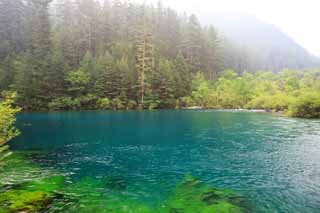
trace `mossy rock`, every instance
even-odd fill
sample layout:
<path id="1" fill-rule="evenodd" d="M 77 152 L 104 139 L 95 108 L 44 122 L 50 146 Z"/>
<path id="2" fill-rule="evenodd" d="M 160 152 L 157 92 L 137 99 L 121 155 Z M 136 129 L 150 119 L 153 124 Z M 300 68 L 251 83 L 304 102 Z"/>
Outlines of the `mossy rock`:
<path id="1" fill-rule="evenodd" d="M 35 191 L 15 190 L 11 190 L 13 191 L 8 191 L 0 194 L 0 206 L 3 210 L 5 212 L 37 212 L 48 207 L 52 202 L 53 201 L 52 196 L 48 193 L 39 191 Z"/>
<path id="2" fill-rule="evenodd" d="M 179 184 L 175 190 L 174 195 L 169 198 L 164 204 L 162 208 L 162 212 L 167 213 L 193 213 L 197 212 L 202 213 L 236 213 L 251 212 L 242 205 L 245 199 L 241 196 L 234 192 L 230 190 L 222 190 L 211 187 L 197 179 L 191 176 L 187 176 L 183 182 Z M 235 201 L 232 199 L 238 199 Z"/>
<path id="3" fill-rule="evenodd" d="M 102 180 L 105 185 L 106 188 L 112 190 L 125 190 L 127 187 L 127 183 L 125 179 L 121 177 L 117 176 L 109 176 L 111 177 L 107 177 Z"/>
<path id="4" fill-rule="evenodd" d="M 154 213 L 159 211 L 156 211 L 150 207 L 142 203 L 139 203 L 135 201 L 128 199 L 121 199 L 117 201 L 116 200 L 108 199 L 107 200 L 107 207 L 106 212 L 115 213 Z"/>
<path id="5" fill-rule="evenodd" d="M 48 209 L 57 195 L 56 191 L 60 190 L 64 185 L 64 176 L 54 176 L 52 177 L 43 179 L 29 182 L 26 182 L 16 185 L 10 189 L 1 193 L 0 194 L 0 210 L 1 208 L 6 212 L 38 212 L 43 209 Z"/>
<path id="6" fill-rule="evenodd" d="M 26 160 L 26 155 L 22 153 L 16 152 L 15 152 L 12 154 L 7 158 L 6 157 L 6 162 L 1 168 L 0 166 L 0 171 L 3 172 L 18 171 L 25 168 L 31 168 L 35 167 L 30 161 Z"/>
<path id="7" fill-rule="evenodd" d="M 83 213 L 92 212 L 98 213 L 102 212 L 113 213 L 153 213 L 158 212 L 141 202 L 138 202 L 129 198 L 121 189 L 126 186 L 122 178 L 113 177 L 100 179 L 96 179 L 87 177 L 79 180 L 78 181 L 66 186 L 64 190 L 65 195 L 64 200 L 71 200 L 72 204 L 65 209 L 66 205 L 62 202 L 53 204 L 53 208 L 58 208 L 62 211 L 71 212 Z"/>
<path id="8" fill-rule="evenodd" d="M 212 205 L 211 205 L 205 208 L 200 212 L 202 213 L 241 213 L 245 211 L 241 209 L 241 208 L 230 203 L 225 201 L 220 201 Z"/>
<path id="9" fill-rule="evenodd" d="M 50 177 L 26 183 L 24 187 L 26 189 L 31 190 L 35 190 L 44 192 L 48 192 L 52 193 L 56 191 L 58 191 L 64 188 L 65 180 L 66 179 L 62 176 L 54 176 Z"/>
<path id="10" fill-rule="evenodd" d="M 41 168 L 34 164 L 27 156 L 30 153 L 14 153 L 8 158 L 5 166 L 1 168 L 0 173 L 0 211 L 8 213 L 15 212 L 37 212 L 48 209 L 57 197 L 57 192 L 63 189 L 65 185 L 64 177 L 60 175 L 56 175 L 55 171 Z M 31 181 L 25 181 L 27 180 L 33 180 Z"/>

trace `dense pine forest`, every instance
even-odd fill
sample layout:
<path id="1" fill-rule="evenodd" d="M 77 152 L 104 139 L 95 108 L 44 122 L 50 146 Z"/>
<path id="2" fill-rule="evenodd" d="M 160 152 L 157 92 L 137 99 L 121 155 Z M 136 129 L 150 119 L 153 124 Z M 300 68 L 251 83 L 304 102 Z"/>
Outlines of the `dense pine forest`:
<path id="1" fill-rule="evenodd" d="M 202 26 L 195 15 L 181 14 L 164 6 L 159 2 L 156 6 L 136 4 L 125 1 L 65 0 L 0 0 L 0 89 L 3 97 L 12 91 L 17 93 L 16 102 L 24 111 L 50 110 L 137 109 L 179 108 L 197 106 L 208 108 L 242 108 L 286 111 L 292 115 L 304 117 L 320 117 L 320 71 L 315 69 L 298 71 L 286 69 L 285 58 L 280 69 L 272 72 L 263 72 L 256 69 L 250 70 L 249 61 L 244 60 L 240 63 L 237 57 L 246 54 L 233 51 L 226 39 L 214 26 Z M 236 68 L 233 72 L 230 68 Z"/>

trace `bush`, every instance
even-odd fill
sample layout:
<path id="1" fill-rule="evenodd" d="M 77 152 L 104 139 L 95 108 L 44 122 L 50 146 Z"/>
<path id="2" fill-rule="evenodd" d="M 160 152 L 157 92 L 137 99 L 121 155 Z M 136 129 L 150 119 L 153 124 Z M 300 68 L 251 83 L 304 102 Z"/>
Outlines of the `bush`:
<path id="1" fill-rule="evenodd" d="M 134 109 L 138 106 L 137 105 L 136 101 L 132 100 L 129 100 L 127 104 L 127 109 L 130 110 Z"/>
<path id="2" fill-rule="evenodd" d="M 76 104 L 80 103 L 82 109 L 94 109 L 96 107 L 97 97 L 97 96 L 90 94 L 86 94 L 88 95 L 81 96 L 76 98 L 75 101 Z"/>
<path id="3" fill-rule="evenodd" d="M 121 110 L 125 109 L 125 106 L 122 100 L 118 98 L 114 98 L 111 102 L 112 108 L 115 110 Z"/>
<path id="4" fill-rule="evenodd" d="M 0 102 L 0 164 L 1 166 L 1 161 L 10 154 L 8 151 L 8 147 L 7 143 L 12 139 L 19 135 L 19 131 L 14 127 L 15 120 L 16 122 L 15 115 L 21 110 L 18 108 L 14 108 L 12 107 L 16 94 L 14 93 L 12 94 L 7 94 L 4 100 Z"/>
<path id="5" fill-rule="evenodd" d="M 281 93 L 273 95 L 262 95 L 251 100 L 246 106 L 246 108 L 253 109 L 261 109 L 279 111 L 283 111 L 287 110 L 294 100 L 294 98 L 285 94 Z"/>
<path id="6" fill-rule="evenodd" d="M 98 109 L 105 110 L 107 110 L 111 108 L 111 103 L 109 99 L 107 98 L 102 98 L 98 99 L 96 104 Z"/>
<path id="7" fill-rule="evenodd" d="M 158 108 L 159 107 L 159 103 L 153 102 L 151 102 L 148 107 L 149 110 L 153 110 Z"/>
<path id="8" fill-rule="evenodd" d="M 308 92 L 298 97 L 298 99 L 290 106 L 288 114 L 294 117 L 314 118 L 320 118 L 320 93 L 314 92 Z"/>
<path id="9" fill-rule="evenodd" d="M 190 107 L 195 106 L 195 102 L 191 97 L 187 96 L 188 97 L 184 97 L 180 98 L 179 105 L 180 103 L 180 107 Z"/>
<path id="10" fill-rule="evenodd" d="M 80 104 L 78 104 L 70 97 L 60 97 L 55 99 L 48 104 L 49 110 L 56 111 L 63 110 L 67 110 L 74 109 L 80 107 Z"/>

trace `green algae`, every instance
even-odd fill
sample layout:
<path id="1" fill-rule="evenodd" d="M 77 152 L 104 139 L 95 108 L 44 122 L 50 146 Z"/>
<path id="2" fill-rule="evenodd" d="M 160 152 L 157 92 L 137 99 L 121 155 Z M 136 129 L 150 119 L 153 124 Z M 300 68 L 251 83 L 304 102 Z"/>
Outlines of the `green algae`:
<path id="1" fill-rule="evenodd" d="M 4 213 L 25 212 L 39 212 L 45 209 L 49 209 L 54 200 L 57 195 L 56 192 L 60 190 L 64 187 L 64 177 L 55 172 L 38 167 L 27 158 L 25 154 L 19 153 L 15 153 L 7 159 L 6 165 L 1 168 L 0 183 L 0 212 Z"/>
<path id="2" fill-rule="evenodd" d="M 0 206 L 4 213 L 5 212 L 37 212 L 49 205 L 52 201 L 52 198 L 49 193 L 38 191 L 15 190 L 12 190 L 0 194 L 0 201 L 1 205 Z"/>
<path id="3" fill-rule="evenodd" d="M 51 209 L 55 212 L 78 212 L 82 213 L 93 212 L 98 213 L 102 212 L 113 213 L 152 213 L 156 211 L 145 204 L 137 202 L 127 197 L 125 192 L 118 190 L 122 187 L 122 183 L 119 189 L 119 180 L 121 183 L 124 179 L 117 177 L 107 177 L 100 179 L 96 179 L 88 177 L 79 180 L 66 186 L 63 192 L 64 199 L 54 203 Z"/>
<path id="4" fill-rule="evenodd" d="M 70 213 L 74 212 L 81 213 L 93 212 L 98 213 L 102 212 L 111 213 L 238 213 L 253 212 L 249 203 L 240 195 L 230 190 L 223 190 L 214 188 L 191 176 L 186 176 L 186 178 L 176 186 L 169 197 L 155 205 L 151 205 L 130 196 L 130 188 L 124 178 L 120 177 L 108 176 L 98 179 L 88 177 L 72 181 L 66 181 L 65 177 L 54 171 L 38 167 L 28 159 L 25 155 L 19 154 L 15 154 L 10 157 L 6 166 L 2 168 L 0 178 L 0 213 L 31 212 L 66 212 Z"/>
<path id="5" fill-rule="evenodd" d="M 235 213 L 248 212 L 245 208 L 232 202 L 232 198 L 240 198 L 236 193 L 229 190 L 219 190 L 211 187 L 197 179 L 191 176 L 187 176 L 184 181 L 177 186 L 175 191 L 173 195 L 162 205 L 162 213 L 192 213 L 196 212 L 203 213 L 222 213 L 226 212 L 231 213 Z"/>
<path id="6" fill-rule="evenodd" d="M 240 213 L 244 211 L 240 208 L 229 203 L 224 201 L 220 201 L 215 204 L 207 207 L 202 210 L 201 213 Z"/>
<path id="7" fill-rule="evenodd" d="M 57 175 L 59 175 L 60 174 L 55 171 L 39 167 L 34 163 L 33 163 L 31 159 L 32 159 L 33 152 L 15 152 L 6 159 L 6 162 L 4 166 L 0 168 L 0 186 L 7 185 L 14 185 L 19 184 L 26 181 L 30 181 L 42 179 L 45 177 L 49 177 Z"/>
<path id="8" fill-rule="evenodd" d="M 57 192 L 63 188 L 64 184 L 64 176 L 54 176 L 49 178 L 45 178 L 41 180 L 37 180 L 28 182 L 24 182 L 20 184 L 16 187 L 0 193 L 0 208 L 5 212 L 37 212 L 43 209 L 49 209 L 54 200 L 58 196 Z"/>
<path id="9" fill-rule="evenodd" d="M 242 204 L 247 203 L 245 199 L 238 194 L 230 190 L 222 190 L 213 188 L 197 179 L 190 176 L 188 176 L 174 189 L 171 196 L 167 199 L 155 206 L 148 205 L 142 202 L 140 202 L 129 197 L 126 191 L 122 192 L 117 188 L 112 192 L 105 183 L 105 179 L 99 180 L 89 178 L 85 178 L 67 187 L 66 191 L 69 196 L 72 197 L 72 203 L 68 208 L 68 212 L 90 212 L 125 213 L 238 213 L 251 212 L 249 208 Z M 64 204 L 60 203 L 60 211 L 63 211 Z"/>
<path id="10" fill-rule="evenodd" d="M 119 176 L 109 176 L 111 177 L 107 177 L 102 180 L 105 184 L 106 187 L 111 190 L 125 190 L 127 187 L 127 183 L 125 179 Z"/>

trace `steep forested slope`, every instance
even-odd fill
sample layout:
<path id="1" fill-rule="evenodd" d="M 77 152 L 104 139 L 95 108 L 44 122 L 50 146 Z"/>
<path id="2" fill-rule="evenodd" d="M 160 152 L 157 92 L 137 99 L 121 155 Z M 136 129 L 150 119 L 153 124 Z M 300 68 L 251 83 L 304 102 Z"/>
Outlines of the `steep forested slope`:
<path id="1" fill-rule="evenodd" d="M 232 68 L 241 72 L 244 70 L 254 71 L 259 70 L 271 70 L 277 72 L 284 68 L 299 69 L 319 66 L 319 58 L 313 56 L 290 37 L 275 26 L 261 21 L 253 16 L 245 14 L 224 12 L 216 12 L 209 14 L 202 14 L 201 19 L 203 23 L 212 24 L 225 36 L 225 66 Z"/>

